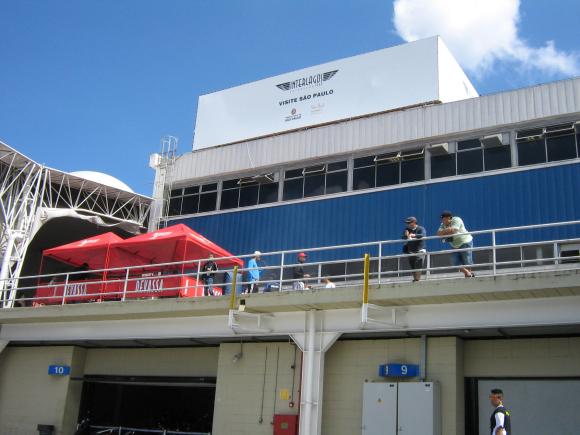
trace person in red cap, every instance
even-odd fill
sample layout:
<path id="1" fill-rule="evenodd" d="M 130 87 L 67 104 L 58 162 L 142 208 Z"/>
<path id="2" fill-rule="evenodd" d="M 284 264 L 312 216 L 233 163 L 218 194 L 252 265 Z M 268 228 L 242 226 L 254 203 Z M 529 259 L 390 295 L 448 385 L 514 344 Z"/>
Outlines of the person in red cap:
<path id="1" fill-rule="evenodd" d="M 304 265 L 307 257 L 307 253 L 301 252 L 297 255 L 298 264 L 293 268 L 293 278 L 301 281 L 293 281 L 293 290 L 305 290 L 305 282 L 301 280 L 305 278 L 310 278 L 310 274 L 306 273 L 305 274 Z"/>

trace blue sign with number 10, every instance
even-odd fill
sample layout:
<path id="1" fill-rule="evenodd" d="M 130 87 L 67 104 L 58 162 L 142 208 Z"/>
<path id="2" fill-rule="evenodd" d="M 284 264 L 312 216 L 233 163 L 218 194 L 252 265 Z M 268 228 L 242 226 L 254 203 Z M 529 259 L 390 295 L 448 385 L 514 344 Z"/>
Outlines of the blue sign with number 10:
<path id="1" fill-rule="evenodd" d="M 58 376 L 65 376 L 70 374 L 70 366 L 58 365 L 49 365 L 48 369 L 48 373 L 49 375 Z"/>
<path id="2" fill-rule="evenodd" d="M 379 366 L 379 376 L 386 377 L 415 377 L 419 376 L 419 365 L 409 364 L 384 364 Z"/>

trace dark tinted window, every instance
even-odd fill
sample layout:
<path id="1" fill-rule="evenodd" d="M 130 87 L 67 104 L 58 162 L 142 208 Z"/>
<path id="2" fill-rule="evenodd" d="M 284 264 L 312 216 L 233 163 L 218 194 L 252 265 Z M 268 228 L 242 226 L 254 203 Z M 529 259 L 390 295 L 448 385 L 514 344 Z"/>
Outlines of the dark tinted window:
<path id="1" fill-rule="evenodd" d="M 575 141 L 575 137 L 573 134 L 551 137 L 546 138 L 547 146 L 548 161 L 555 161 L 576 158 L 576 154 L 577 150 Z"/>
<path id="2" fill-rule="evenodd" d="M 357 168 L 362 167 L 371 166 L 375 164 L 374 157 L 375 156 L 368 156 L 370 157 L 365 157 L 354 159 L 354 167 Z"/>
<path id="3" fill-rule="evenodd" d="M 329 173 L 326 177 L 326 193 L 329 194 L 343 192 L 347 190 L 347 181 L 348 175 L 347 171 L 340 171 L 342 172 Z"/>
<path id="4" fill-rule="evenodd" d="M 419 159 L 409 160 L 405 160 L 401 162 L 401 183 L 411 182 L 424 180 L 425 177 L 424 172 L 424 157 Z"/>
<path id="5" fill-rule="evenodd" d="M 260 185 L 259 199 L 259 203 L 261 204 L 275 202 L 278 200 L 278 183 L 269 183 Z"/>
<path id="6" fill-rule="evenodd" d="M 356 190 L 365 189 L 375 187 L 375 166 L 366 168 L 354 169 L 353 174 L 353 189 Z"/>
<path id="7" fill-rule="evenodd" d="M 285 177 L 286 179 L 290 178 L 301 177 L 303 176 L 303 168 L 299 169 L 285 171 Z"/>
<path id="8" fill-rule="evenodd" d="M 339 162 L 329 163 L 327 166 L 327 170 L 328 172 L 333 171 L 344 169 L 347 169 L 347 162 L 345 161 L 341 162 Z"/>
<path id="9" fill-rule="evenodd" d="M 209 183 L 211 184 L 202 185 L 201 188 L 201 192 L 205 192 L 216 191 L 217 189 L 217 183 Z"/>
<path id="10" fill-rule="evenodd" d="M 304 183 L 304 197 L 316 196 L 324 194 L 325 174 L 320 174 L 322 175 L 306 176 Z"/>
<path id="11" fill-rule="evenodd" d="M 460 151 L 468 149 L 479 148 L 481 147 L 481 143 L 479 139 L 469 139 L 471 140 L 459 141 L 458 144 L 458 151 Z"/>
<path id="12" fill-rule="evenodd" d="M 183 189 L 184 193 L 184 195 L 196 194 L 199 193 L 199 186 L 191 186 Z"/>
<path id="13" fill-rule="evenodd" d="M 224 210 L 225 209 L 237 208 L 238 206 L 239 193 L 239 189 L 233 189 L 231 190 L 223 190 L 221 196 L 221 202 L 220 209 Z"/>
<path id="14" fill-rule="evenodd" d="M 172 191 L 171 189 L 170 196 L 172 197 L 181 196 L 182 194 L 183 189 L 173 189 Z"/>
<path id="15" fill-rule="evenodd" d="M 303 178 L 292 180 L 286 180 L 284 183 L 283 200 L 289 200 L 302 198 L 303 192 Z"/>
<path id="16" fill-rule="evenodd" d="M 171 216 L 177 215 L 181 214 L 181 209 L 182 197 L 178 197 L 174 198 L 171 198 L 169 202 L 169 206 L 168 215 Z"/>
<path id="17" fill-rule="evenodd" d="M 448 154 L 444 155 L 431 156 L 431 178 L 439 178 L 443 177 L 452 176 L 456 174 L 455 161 L 455 154 Z"/>
<path id="18" fill-rule="evenodd" d="M 506 168 L 511 166 L 511 150 L 509 146 L 498 146 L 500 147 L 485 148 L 484 151 L 485 169 L 486 171 L 499 169 Z"/>
<path id="19" fill-rule="evenodd" d="M 239 180 L 237 179 L 233 179 L 235 180 L 228 180 L 223 182 L 222 185 L 222 189 L 226 189 L 235 188 L 239 187 Z"/>
<path id="20" fill-rule="evenodd" d="M 199 212 L 204 212 L 216 210 L 217 192 L 212 192 L 214 193 L 208 193 L 202 194 L 200 195 L 199 204 Z"/>
<path id="21" fill-rule="evenodd" d="M 259 185 L 249 185 L 241 187 L 240 191 L 240 195 L 239 206 L 243 207 L 255 205 L 258 203 L 258 197 Z"/>
<path id="22" fill-rule="evenodd" d="M 546 155 L 545 142 L 543 138 L 529 141 L 522 141 L 517 144 L 518 154 L 518 161 L 521 166 L 547 162 L 546 161 Z"/>
<path id="23" fill-rule="evenodd" d="M 378 187 L 392 185 L 399 183 L 399 173 L 400 165 L 397 161 L 397 163 L 393 163 L 380 165 L 377 166 L 376 181 L 376 186 Z"/>
<path id="24" fill-rule="evenodd" d="M 199 197 L 199 195 L 190 195 L 188 196 L 184 196 L 183 199 L 181 214 L 188 214 L 197 213 L 198 209 Z"/>
<path id="25" fill-rule="evenodd" d="M 467 174 L 479 172 L 483 172 L 483 153 L 481 149 L 473 149 L 475 150 L 461 152 L 457 153 L 457 174 Z"/>

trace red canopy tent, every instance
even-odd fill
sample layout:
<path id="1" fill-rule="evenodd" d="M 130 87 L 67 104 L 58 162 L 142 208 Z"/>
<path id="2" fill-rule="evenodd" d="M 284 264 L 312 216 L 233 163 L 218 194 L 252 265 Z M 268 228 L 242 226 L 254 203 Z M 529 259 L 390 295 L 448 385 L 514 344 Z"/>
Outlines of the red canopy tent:
<path id="1" fill-rule="evenodd" d="M 122 238 L 111 232 L 106 233 L 60 246 L 54 247 L 43 251 L 43 257 L 51 258 L 74 266 L 79 267 L 85 264 L 91 269 L 107 269 L 110 250 L 111 246 L 124 240 Z"/>
<path id="2" fill-rule="evenodd" d="M 183 224 L 177 224 L 157 231 L 132 237 L 112 246 L 110 258 L 110 267 L 145 265 L 193 260 L 206 259 L 210 253 L 217 257 L 233 257 L 215 261 L 219 266 L 231 266 L 236 265 L 243 266 L 243 261 L 235 257 L 229 252 Z M 133 262 L 130 264 L 123 264 L 127 260 Z"/>
<path id="3" fill-rule="evenodd" d="M 132 278 L 127 288 L 126 297 L 132 298 L 141 297 L 177 296 L 182 297 L 196 297 L 204 295 L 204 287 L 197 281 L 198 260 L 203 260 L 208 258 L 211 253 L 215 256 L 215 261 L 220 267 L 243 266 L 243 261 L 185 225 L 179 224 L 156 231 L 132 237 L 112 246 L 109 267 L 146 266 L 131 271 Z M 172 267 L 154 265 L 174 262 L 185 262 L 178 266 Z M 221 288 L 213 287 L 214 294 L 221 294 Z M 181 276 L 174 276 L 180 272 Z"/>
<path id="4" fill-rule="evenodd" d="M 80 268 L 86 271 L 108 269 L 111 247 L 123 241 L 122 238 L 111 232 L 102 234 L 59 246 L 44 250 L 40 269 L 42 274 L 44 259 L 49 258 Z M 104 282 L 107 278 L 107 271 L 100 276 L 96 275 L 88 278 L 86 274 L 71 274 L 66 285 L 62 283 L 57 283 L 41 286 L 40 280 L 36 293 L 37 297 L 45 297 L 38 303 L 59 304 L 62 297 L 68 301 L 78 301 L 96 299 L 101 299 L 100 294 L 106 291 L 114 291 L 118 290 Z"/>

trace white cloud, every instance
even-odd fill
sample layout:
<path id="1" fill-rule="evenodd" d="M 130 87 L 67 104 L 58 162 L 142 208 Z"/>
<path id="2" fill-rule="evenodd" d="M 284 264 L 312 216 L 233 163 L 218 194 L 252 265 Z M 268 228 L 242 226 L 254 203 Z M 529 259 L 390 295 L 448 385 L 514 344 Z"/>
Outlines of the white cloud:
<path id="1" fill-rule="evenodd" d="M 440 35 L 463 67 L 481 76 L 491 69 L 496 61 L 515 61 L 528 68 L 552 74 L 576 75 L 580 74 L 580 59 L 577 53 L 568 53 L 557 50 L 553 41 L 549 41 L 542 47 L 530 47 L 518 34 L 520 0 L 394 0 L 394 24 L 397 32 L 406 42 L 436 35 Z"/>

